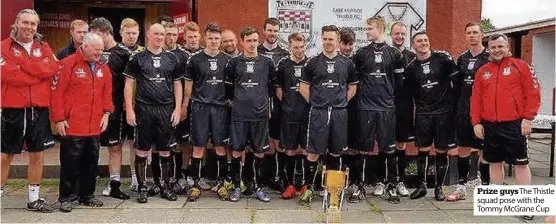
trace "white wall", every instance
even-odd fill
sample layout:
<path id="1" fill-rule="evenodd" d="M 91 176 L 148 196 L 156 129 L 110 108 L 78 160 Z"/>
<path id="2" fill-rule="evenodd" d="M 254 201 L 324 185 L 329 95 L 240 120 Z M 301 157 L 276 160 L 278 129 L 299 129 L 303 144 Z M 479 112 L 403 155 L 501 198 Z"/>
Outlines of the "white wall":
<path id="1" fill-rule="evenodd" d="M 555 99 L 553 99 L 553 89 L 556 85 L 555 80 L 556 73 L 555 72 L 555 35 L 554 31 L 549 33 L 538 34 L 533 37 L 532 54 L 532 64 L 534 67 L 541 85 L 542 95 L 541 107 L 538 114 L 552 115 L 552 107 Z"/>

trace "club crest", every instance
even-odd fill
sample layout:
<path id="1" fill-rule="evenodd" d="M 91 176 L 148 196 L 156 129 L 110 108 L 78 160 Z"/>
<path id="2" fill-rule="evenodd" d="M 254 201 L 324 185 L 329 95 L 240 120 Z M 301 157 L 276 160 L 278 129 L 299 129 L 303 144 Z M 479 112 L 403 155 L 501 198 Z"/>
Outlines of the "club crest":
<path id="1" fill-rule="evenodd" d="M 312 15 L 314 7 L 314 2 L 307 0 L 294 1 L 288 0 L 277 0 L 277 17 L 280 22 L 280 28 L 278 34 L 280 44 L 284 47 L 288 47 L 288 36 L 292 33 L 296 32 L 300 33 L 304 35 L 307 43 L 312 43 L 312 39 L 313 33 Z"/>
<path id="2" fill-rule="evenodd" d="M 334 67 L 334 63 L 328 63 L 327 66 L 327 72 L 330 73 L 334 73 L 335 69 Z"/>
<path id="3" fill-rule="evenodd" d="M 254 62 L 248 62 L 246 65 L 246 72 L 249 73 L 253 73 L 254 71 Z"/>
<path id="4" fill-rule="evenodd" d="M 486 80 L 490 79 L 490 78 L 492 75 L 493 74 L 489 71 L 485 71 L 483 74 L 483 79 Z"/>
<path id="5" fill-rule="evenodd" d="M 218 69 L 217 62 L 215 61 L 210 61 L 210 70 L 214 71 Z"/>
<path id="6" fill-rule="evenodd" d="M 425 64 L 422 66 L 423 72 L 423 74 L 429 74 L 430 72 L 430 66 L 429 64 Z"/>
<path id="7" fill-rule="evenodd" d="M 160 68 L 161 66 L 160 57 L 153 57 L 153 67 L 156 68 Z"/>
<path id="8" fill-rule="evenodd" d="M 103 52 L 101 56 L 99 62 L 100 60 L 100 63 L 104 64 L 108 63 L 111 53 L 110 51 L 107 51 Z"/>
<path id="9" fill-rule="evenodd" d="M 98 78 L 99 76 L 99 78 L 103 77 L 103 73 L 101 69 L 99 69 L 96 74 Z"/>
<path id="10" fill-rule="evenodd" d="M 13 50 L 14 56 L 21 56 L 21 51 L 19 51 L 19 50 L 14 48 Z"/>
<path id="11" fill-rule="evenodd" d="M 295 66 L 294 69 L 294 76 L 298 78 L 301 77 L 301 73 L 302 67 L 300 66 Z"/>
<path id="12" fill-rule="evenodd" d="M 84 69 L 80 68 L 75 72 L 75 73 L 78 78 L 83 78 L 85 77 L 85 73 Z"/>
<path id="13" fill-rule="evenodd" d="M 40 48 L 35 48 L 34 50 L 33 48 L 32 55 L 36 57 L 41 57 L 42 55 Z"/>
<path id="14" fill-rule="evenodd" d="M 383 52 L 374 52 L 375 58 L 375 63 L 380 63 L 384 60 L 382 60 L 382 56 Z"/>
<path id="15" fill-rule="evenodd" d="M 470 59 L 467 67 L 468 70 L 473 70 L 473 69 L 475 66 L 476 59 Z"/>
<path id="16" fill-rule="evenodd" d="M 509 76 L 511 73 L 511 68 L 509 67 L 505 67 L 503 71 L 503 75 L 505 76 Z"/>

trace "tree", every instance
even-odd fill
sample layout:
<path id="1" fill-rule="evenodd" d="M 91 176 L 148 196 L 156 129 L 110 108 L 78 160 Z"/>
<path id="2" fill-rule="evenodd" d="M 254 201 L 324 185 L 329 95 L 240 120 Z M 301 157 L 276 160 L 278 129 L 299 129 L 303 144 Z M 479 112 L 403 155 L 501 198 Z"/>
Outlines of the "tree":
<path id="1" fill-rule="evenodd" d="M 486 32 L 496 29 L 496 28 L 492 23 L 490 19 L 491 18 L 482 18 L 481 23 L 482 28 L 483 32 Z"/>

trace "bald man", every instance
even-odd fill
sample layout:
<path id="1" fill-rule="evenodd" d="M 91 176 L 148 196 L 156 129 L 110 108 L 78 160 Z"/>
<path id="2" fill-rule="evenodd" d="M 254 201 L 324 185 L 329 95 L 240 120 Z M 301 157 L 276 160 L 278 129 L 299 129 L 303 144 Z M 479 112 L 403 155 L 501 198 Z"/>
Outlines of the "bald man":
<path id="1" fill-rule="evenodd" d="M 221 49 L 226 53 L 232 56 L 233 57 L 237 56 L 240 52 L 237 47 L 237 42 L 238 44 L 237 38 L 235 34 L 232 30 L 227 29 L 223 31 L 221 35 L 222 39 Z"/>
<path id="2" fill-rule="evenodd" d="M 146 50 L 132 55 L 124 72 L 126 79 L 124 93 L 127 113 L 126 118 L 129 125 L 136 127 L 137 137 L 135 143 L 136 152 L 135 159 L 135 168 L 138 181 L 138 203 L 146 203 L 148 196 L 146 182 L 146 162 L 148 153 L 153 145 L 159 153 L 160 166 L 152 169 L 160 169 L 160 196 L 170 201 L 174 201 L 178 199 L 168 186 L 170 171 L 173 167 L 170 152 L 175 149 L 177 145 L 174 134 L 175 127 L 180 121 L 183 92 L 181 81 L 184 71 L 179 65 L 179 61 L 176 55 L 163 49 L 165 30 L 161 24 L 154 24 L 149 27 L 147 34 L 148 44 Z M 135 108 L 133 104 L 133 89 L 136 82 L 137 86 L 135 98 Z"/>

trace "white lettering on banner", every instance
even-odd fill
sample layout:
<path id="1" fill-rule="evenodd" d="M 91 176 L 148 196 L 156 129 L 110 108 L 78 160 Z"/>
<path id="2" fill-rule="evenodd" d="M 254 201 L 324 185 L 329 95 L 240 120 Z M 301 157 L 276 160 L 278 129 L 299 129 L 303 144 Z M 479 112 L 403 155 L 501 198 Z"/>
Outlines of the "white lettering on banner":
<path id="1" fill-rule="evenodd" d="M 355 49 L 359 48 L 368 44 L 365 33 L 366 19 L 373 16 L 380 16 L 385 19 L 386 25 L 386 35 L 389 36 L 391 24 L 395 22 L 403 22 L 408 28 L 405 46 L 410 48 L 410 39 L 411 35 L 426 28 L 426 0 L 408 0 L 400 2 L 394 2 L 386 0 L 377 0 L 373 1 L 365 0 L 344 0 L 340 1 L 334 0 L 268 0 L 270 17 L 275 17 L 281 22 L 279 33 L 279 43 L 282 47 L 287 49 L 289 35 L 294 32 L 302 33 L 307 38 L 307 55 L 314 56 L 322 51 L 321 36 L 321 28 L 326 25 L 335 25 L 341 28 L 351 28 L 356 34 Z M 392 44 L 390 38 L 387 38 L 388 44 Z"/>
<path id="2" fill-rule="evenodd" d="M 511 216 L 534 215 L 545 215 L 554 214 L 556 211 L 556 186 L 552 185 L 515 185 L 511 186 L 505 185 L 490 185 L 486 186 L 479 186 L 474 189 L 474 206 L 474 216 Z"/>

